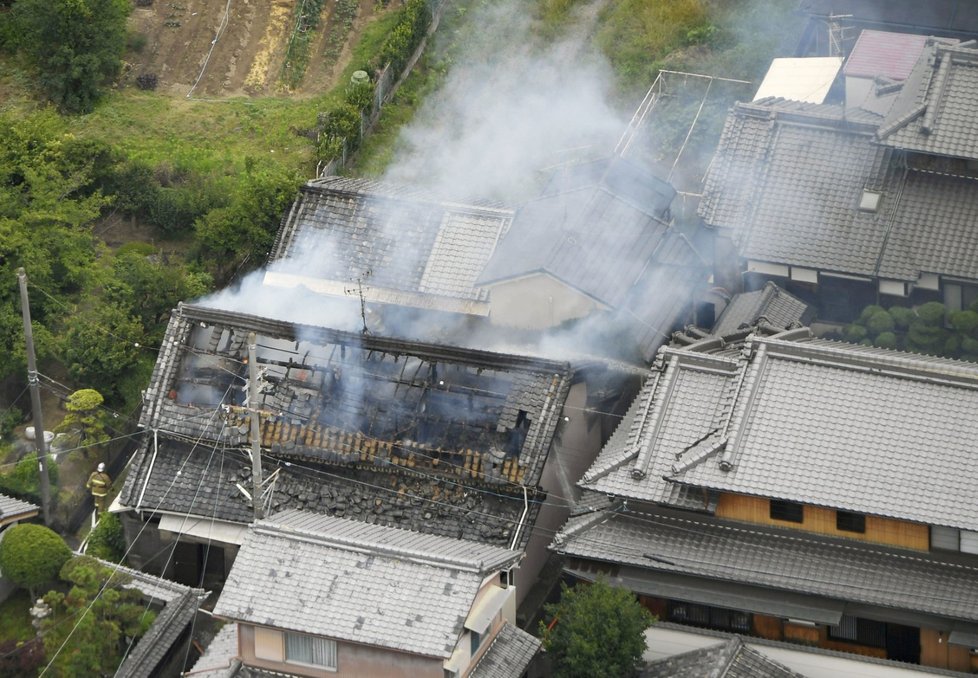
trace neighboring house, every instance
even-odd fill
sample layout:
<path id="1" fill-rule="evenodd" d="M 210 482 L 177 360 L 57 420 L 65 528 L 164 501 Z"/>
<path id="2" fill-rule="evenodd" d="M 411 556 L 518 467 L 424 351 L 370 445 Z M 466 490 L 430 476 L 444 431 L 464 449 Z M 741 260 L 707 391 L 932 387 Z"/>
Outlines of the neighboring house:
<path id="1" fill-rule="evenodd" d="M 841 676 L 864 678 L 927 678 L 935 676 L 966 676 L 959 672 L 830 650 L 809 645 L 739 635 L 721 631 L 660 621 L 645 632 L 647 648 L 644 657 L 647 668 L 641 678 L 748 678 L 798 678 L 837 678 Z"/>
<path id="2" fill-rule="evenodd" d="M 805 328 L 730 344 L 711 338 L 684 348 L 663 348 L 641 393 L 580 484 L 587 496 L 551 547 L 566 557 L 565 572 L 587 580 L 602 572 L 633 591 L 662 619 L 958 670 L 976 669 L 969 650 L 978 646 L 978 472 L 974 464 L 974 412 L 978 410 L 978 365 L 815 339 Z"/>
<path id="3" fill-rule="evenodd" d="M 649 663 L 639 674 L 640 678 L 804 678 L 803 674 L 798 673 L 771 659 L 761 652 L 746 645 L 739 636 L 733 636 L 729 640 L 713 645 Z"/>
<path id="4" fill-rule="evenodd" d="M 861 31 L 842 69 L 845 80 L 845 101 L 848 108 L 860 107 L 883 115 L 887 113 L 900 87 L 896 86 L 908 79 L 926 44 L 927 36 L 908 33 L 898 33 L 866 29 Z"/>
<path id="5" fill-rule="evenodd" d="M 158 613 L 149 629 L 127 652 L 121 664 L 115 673 L 115 678 L 168 678 L 181 675 L 188 655 L 191 641 L 191 628 L 201 603 L 208 597 L 209 593 L 200 589 L 184 586 L 168 580 L 141 572 L 107 561 L 99 560 L 101 565 L 130 580 L 126 586 L 140 591 L 148 608 Z"/>
<path id="6" fill-rule="evenodd" d="M 539 197 L 523 205 L 476 282 L 490 291 L 491 319 L 501 325 L 539 330 L 596 315 L 628 332 L 644 358 L 650 360 L 667 335 L 689 311 L 698 282 L 705 280 L 703 263 L 685 236 L 671 226 L 671 207 L 676 190 L 625 158 L 616 157 L 566 167 L 556 171 Z"/>
<path id="7" fill-rule="evenodd" d="M 688 313 L 698 284 L 706 278 L 705 265 L 684 236 L 670 226 L 674 189 L 629 161 L 617 157 L 560 168 L 553 174 L 541 195 L 515 212 L 501 207 L 445 202 L 410 189 L 366 180 L 332 177 L 309 182 L 284 220 L 270 255 L 264 283 L 271 286 L 300 287 L 354 304 L 360 296 L 392 333 L 404 326 L 404 308 L 426 313 L 432 318 L 412 326 L 432 329 L 453 321 L 440 314 L 463 316 L 476 325 L 473 335 L 503 327 L 510 338 L 529 331 L 528 343 L 538 343 L 541 334 L 573 322 L 595 317 L 621 327 L 621 341 L 630 343 L 631 353 L 649 358 Z"/>
<path id="8" fill-rule="evenodd" d="M 727 301 L 715 323 L 708 331 L 695 326 L 688 326 L 681 331 L 673 334 L 673 343 L 680 345 L 690 345 L 709 337 L 720 338 L 726 341 L 742 340 L 749 334 L 755 332 L 760 328 L 767 334 L 773 334 L 785 330 L 808 326 L 814 318 L 814 309 L 806 303 L 769 281 L 759 290 L 737 294 Z"/>
<path id="9" fill-rule="evenodd" d="M 441 678 L 478 675 L 474 668 L 494 653 L 520 658 L 505 671 L 486 675 L 521 677 L 540 643 L 514 626 L 516 602 L 512 573 L 522 557 L 518 551 L 289 509 L 251 526 L 215 608 L 215 616 L 234 622 L 237 628 L 236 658 L 241 666 L 300 676 L 322 676 Z M 223 664 L 209 659 L 190 673 Z"/>
<path id="10" fill-rule="evenodd" d="M 978 46 L 969 42 L 955 45 L 930 40 L 885 118 L 866 110 L 774 100 L 736 105 L 729 115 L 707 183 L 699 215 L 718 234 L 718 252 L 732 252 L 748 289 L 772 278 L 806 301 L 817 305 L 820 320 L 847 322 L 868 303 L 911 304 L 940 299 L 952 310 L 965 308 L 978 299 L 978 145 L 978 119 L 971 114 L 978 103 Z M 737 272 L 717 272 L 728 288 L 738 289 Z"/>
<path id="11" fill-rule="evenodd" d="M 532 582 L 547 556 L 548 534 L 566 518 L 563 499 L 601 447 L 603 415 L 588 410 L 608 411 L 620 391 L 611 372 L 599 364 L 575 367 L 565 362 L 399 340 L 300 325 L 184 304 L 173 313 L 144 403 L 140 424 L 148 432 L 112 510 L 120 513 L 128 542 L 133 545 L 129 561 L 142 568 L 165 561 L 170 547 L 175 548 L 166 574 L 184 582 L 222 581 L 254 516 L 249 409 L 245 406 L 249 332 L 255 332 L 261 385 L 257 403 L 264 481 L 260 500 L 266 511 L 296 508 L 529 551 L 520 575 Z M 606 383 L 610 394 L 595 388 Z"/>

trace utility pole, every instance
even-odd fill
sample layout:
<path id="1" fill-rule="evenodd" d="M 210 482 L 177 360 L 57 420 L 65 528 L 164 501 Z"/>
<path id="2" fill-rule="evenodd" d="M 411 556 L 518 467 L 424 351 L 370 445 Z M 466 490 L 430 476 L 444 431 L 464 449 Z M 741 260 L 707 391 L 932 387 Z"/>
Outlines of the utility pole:
<path id="1" fill-rule="evenodd" d="M 27 285 L 27 278 L 24 268 L 20 267 L 17 271 L 19 284 L 26 345 L 28 369 L 28 379 L 31 396 L 33 420 L 35 432 L 35 447 L 38 458 L 43 518 L 45 525 L 50 525 L 50 494 L 49 479 L 47 467 L 47 456 L 38 379 L 29 304 Z"/>
<path id="2" fill-rule="evenodd" d="M 251 429 L 251 447 L 253 482 L 253 503 L 255 520 L 259 520 L 263 517 L 262 496 L 262 490 L 263 478 L 261 460 L 261 445 L 259 421 L 258 400 L 258 374 L 256 352 L 256 332 L 250 332 L 248 338 L 249 394 L 248 399 Z"/>

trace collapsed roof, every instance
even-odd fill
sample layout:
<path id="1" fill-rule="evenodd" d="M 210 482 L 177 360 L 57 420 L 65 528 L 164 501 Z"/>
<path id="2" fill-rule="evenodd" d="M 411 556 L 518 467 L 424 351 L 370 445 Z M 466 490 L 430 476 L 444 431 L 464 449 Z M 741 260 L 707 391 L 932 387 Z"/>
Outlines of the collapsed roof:
<path id="1" fill-rule="evenodd" d="M 232 521 L 248 521 L 249 502 L 234 485 L 250 478 L 243 454 L 225 454 L 250 448 L 250 420 L 246 399 L 248 334 L 255 331 L 260 386 L 257 404 L 261 445 L 268 452 L 266 478 L 279 467 L 281 480 L 272 495 L 272 504 L 345 512 L 365 519 L 375 511 L 354 510 L 367 497 L 379 507 L 392 503 L 385 519 L 406 521 L 423 529 L 455 531 L 454 526 L 424 527 L 440 500 L 465 514 L 477 507 L 466 486 L 491 487 L 491 493 L 477 502 L 484 510 L 499 509 L 507 524 L 483 526 L 502 542 L 513 532 L 524 507 L 523 486 L 535 494 L 571 381 L 569 364 L 540 359 L 390 339 L 283 322 L 184 304 L 173 314 L 145 400 L 140 425 L 154 432 L 141 454 L 119 501 L 128 508 L 159 507 Z"/>

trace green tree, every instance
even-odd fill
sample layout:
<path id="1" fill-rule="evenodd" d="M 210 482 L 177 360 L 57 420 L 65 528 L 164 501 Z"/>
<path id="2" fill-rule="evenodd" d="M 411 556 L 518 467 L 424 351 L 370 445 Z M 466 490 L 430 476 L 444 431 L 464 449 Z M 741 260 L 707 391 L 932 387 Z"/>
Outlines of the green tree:
<path id="1" fill-rule="evenodd" d="M 96 389 L 81 389 L 74 392 L 68 397 L 65 405 L 68 412 L 56 429 L 57 432 L 65 434 L 71 446 L 97 446 L 109 439 L 106 429 L 108 422 L 108 412 L 102 408 L 104 397 Z"/>
<path id="2" fill-rule="evenodd" d="M 611 586 L 600 579 L 591 585 L 581 584 L 572 588 L 562 584 L 560 603 L 545 606 L 547 616 L 553 620 L 549 627 L 541 621 L 540 630 L 544 646 L 552 660 L 553 675 L 559 678 L 616 678 L 635 675 L 646 647 L 644 633 L 656 620 L 635 598 L 629 590 Z"/>
<path id="3" fill-rule="evenodd" d="M 129 314 L 126 309 L 114 304 L 101 304 L 93 299 L 89 307 L 69 317 L 66 322 L 66 330 L 61 339 L 61 354 L 72 378 L 77 382 L 92 385 L 111 400 L 120 397 L 120 380 L 135 367 L 141 356 L 141 346 L 144 341 L 144 328 L 138 319 Z"/>
<path id="4" fill-rule="evenodd" d="M 119 72 L 126 41 L 126 20 L 131 7 L 126 0 L 18 0 L 13 7 L 14 21 L 19 30 L 21 50 L 31 59 L 38 74 L 39 83 L 49 97 L 61 110 L 71 113 L 83 113 L 91 111 L 100 96 L 100 86 Z"/>
<path id="5" fill-rule="evenodd" d="M 32 451 L 19 460 L 11 472 L 0 476 L 0 491 L 40 504 L 40 475 L 36 452 Z M 58 482 L 58 467 L 53 458 L 48 454 L 47 470 L 51 487 L 56 487 Z"/>
<path id="6" fill-rule="evenodd" d="M 100 517 L 98 523 L 89 536 L 87 553 L 95 557 L 114 562 L 122 562 L 126 550 L 126 546 L 121 523 L 115 513 L 103 512 Z"/>
<path id="7" fill-rule="evenodd" d="M 131 580 L 128 576 L 117 573 L 88 556 L 75 556 L 64 564 L 60 574 L 61 580 L 71 585 L 67 593 L 53 589 L 43 598 L 53 611 L 44 621 L 41 628 L 46 653 L 51 663 L 51 673 L 55 676 L 112 676 L 121 661 L 126 636 L 136 638 L 144 635 L 156 616 L 142 602 L 140 591 L 124 586 Z"/>
<path id="8" fill-rule="evenodd" d="M 39 588 L 55 581 L 62 567 L 71 556 L 71 551 L 62 538 L 47 527 L 33 524 L 19 524 L 8 529 L 0 543 L 0 570 L 18 586 L 27 589 L 33 598 Z"/>

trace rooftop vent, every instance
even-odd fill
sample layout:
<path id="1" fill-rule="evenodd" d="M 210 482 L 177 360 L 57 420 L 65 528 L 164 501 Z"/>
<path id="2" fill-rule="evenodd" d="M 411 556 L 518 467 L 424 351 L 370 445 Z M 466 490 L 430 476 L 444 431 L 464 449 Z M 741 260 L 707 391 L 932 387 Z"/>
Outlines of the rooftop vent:
<path id="1" fill-rule="evenodd" d="M 881 197 L 881 193 L 868 190 L 864 190 L 860 201 L 859 208 L 862 211 L 873 212 L 877 213 Z"/>

